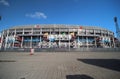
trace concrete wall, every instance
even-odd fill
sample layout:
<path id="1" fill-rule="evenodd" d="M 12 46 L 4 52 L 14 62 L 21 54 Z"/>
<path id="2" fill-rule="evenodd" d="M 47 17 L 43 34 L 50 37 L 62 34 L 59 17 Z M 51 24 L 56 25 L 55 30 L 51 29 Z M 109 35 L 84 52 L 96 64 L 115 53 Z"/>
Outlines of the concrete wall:
<path id="1" fill-rule="evenodd" d="M 34 49 L 35 52 L 120 52 L 120 48 L 71 48 L 69 49 L 70 48 L 63 49 L 65 48 L 41 48 L 43 49 L 39 48 Z M 31 49 L 29 48 L 7 48 L 9 49 L 4 49 L 0 50 L 2 52 L 30 52 Z"/>

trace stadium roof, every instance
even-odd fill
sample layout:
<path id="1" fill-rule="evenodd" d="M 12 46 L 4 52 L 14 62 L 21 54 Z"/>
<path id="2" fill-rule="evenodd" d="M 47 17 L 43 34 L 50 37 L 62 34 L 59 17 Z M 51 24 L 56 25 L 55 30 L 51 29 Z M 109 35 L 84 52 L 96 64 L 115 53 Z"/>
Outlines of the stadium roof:
<path id="1" fill-rule="evenodd" d="M 18 29 L 22 28 L 20 29 L 27 28 L 78 28 L 82 27 L 82 29 L 96 29 L 103 30 L 107 30 L 107 29 L 96 26 L 88 26 L 76 25 L 72 25 L 58 24 L 38 24 L 34 25 L 26 25 L 16 26 L 9 29 Z"/>

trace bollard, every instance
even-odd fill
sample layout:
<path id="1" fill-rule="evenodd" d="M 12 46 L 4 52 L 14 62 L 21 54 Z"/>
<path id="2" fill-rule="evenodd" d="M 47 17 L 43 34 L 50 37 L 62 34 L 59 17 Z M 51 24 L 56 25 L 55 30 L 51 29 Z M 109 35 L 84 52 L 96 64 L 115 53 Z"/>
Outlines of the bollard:
<path id="1" fill-rule="evenodd" d="M 31 48 L 30 53 L 30 55 L 34 55 L 34 48 Z"/>

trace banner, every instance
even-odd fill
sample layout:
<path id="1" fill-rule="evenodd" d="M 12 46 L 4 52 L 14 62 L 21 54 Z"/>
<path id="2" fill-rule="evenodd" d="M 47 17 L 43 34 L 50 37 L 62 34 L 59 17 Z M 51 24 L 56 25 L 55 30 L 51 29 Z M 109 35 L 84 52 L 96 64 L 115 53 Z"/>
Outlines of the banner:
<path id="1" fill-rule="evenodd" d="M 48 35 L 47 31 L 46 33 L 44 33 L 43 37 L 47 37 Z"/>
<path id="2" fill-rule="evenodd" d="M 55 39 L 55 35 L 50 35 L 49 34 L 48 39 L 53 42 Z"/>
<path id="3" fill-rule="evenodd" d="M 36 25 L 33 27 L 37 28 L 40 28 L 40 25 Z"/>
<path id="4" fill-rule="evenodd" d="M 9 43 L 13 43 L 15 41 L 15 37 L 13 36 L 8 36 L 10 37 L 6 37 L 6 42 Z"/>
<path id="5" fill-rule="evenodd" d="M 102 40 L 102 42 L 110 42 L 110 38 L 108 37 L 103 37 Z"/>
<path id="6" fill-rule="evenodd" d="M 50 41 L 59 40 L 70 40 L 72 37 L 72 35 L 69 35 L 62 34 L 58 35 L 48 35 L 48 37 L 47 37 Z"/>

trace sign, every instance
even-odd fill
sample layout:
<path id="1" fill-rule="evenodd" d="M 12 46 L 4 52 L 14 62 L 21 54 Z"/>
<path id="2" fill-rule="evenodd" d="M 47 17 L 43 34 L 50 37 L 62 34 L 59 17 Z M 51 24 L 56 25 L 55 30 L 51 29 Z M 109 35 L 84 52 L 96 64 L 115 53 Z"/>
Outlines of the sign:
<path id="1" fill-rule="evenodd" d="M 35 25 L 35 28 L 40 28 L 40 25 Z"/>
<path id="2" fill-rule="evenodd" d="M 48 35 L 47 37 L 50 41 L 59 40 L 59 39 L 62 40 L 70 40 L 72 37 L 72 35 L 67 35 L 61 34 L 59 35 Z"/>

